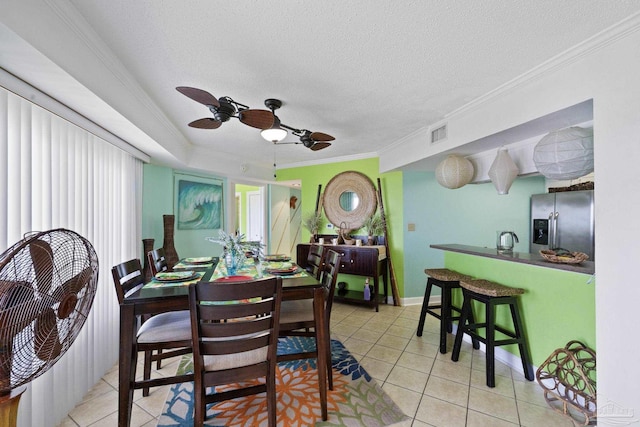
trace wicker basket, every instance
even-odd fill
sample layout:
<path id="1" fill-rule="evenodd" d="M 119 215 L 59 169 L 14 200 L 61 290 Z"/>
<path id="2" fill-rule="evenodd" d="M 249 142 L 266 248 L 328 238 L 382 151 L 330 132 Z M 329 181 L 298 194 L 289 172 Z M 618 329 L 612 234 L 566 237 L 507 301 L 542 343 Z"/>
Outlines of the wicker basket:
<path id="1" fill-rule="evenodd" d="M 539 252 L 542 257 L 546 260 L 550 262 L 557 263 L 574 264 L 578 264 L 588 259 L 590 257 L 586 254 L 581 252 L 572 252 L 558 251 L 558 253 L 553 250 L 540 250 Z"/>

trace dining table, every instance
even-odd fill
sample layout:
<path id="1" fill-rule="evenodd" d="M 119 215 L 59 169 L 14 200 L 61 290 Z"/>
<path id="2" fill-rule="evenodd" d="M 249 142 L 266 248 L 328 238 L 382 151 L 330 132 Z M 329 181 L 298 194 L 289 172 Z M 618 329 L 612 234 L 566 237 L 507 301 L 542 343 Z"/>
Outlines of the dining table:
<path id="1" fill-rule="evenodd" d="M 200 281 L 210 282 L 236 280 L 235 276 L 228 276 L 225 264 L 216 257 L 184 258 L 172 268 L 174 272 L 195 272 L 184 280 L 175 279 L 171 281 L 159 280 L 155 277 L 141 288 L 126 296 L 120 306 L 120 331 L 118 421 L 119 427 L 128 427 L 130 423 L 134 390 L 148 386 L 171 384 L 171 378 L 159 378 L 135 382 L 138 352 L 136 338 L 136 333 L 138 326 L 137 317 L 142 316 L 189 309 L 188 298 L 188 289 L 190 284 Z M 317 333 L 317 367 L 322 419 L 327 421 L 327 365 L 326 350 L 330 344 L 328 328 L 325 323 L 325 291 L 320 281 L 292 263 L 285 265 L 286 260 L 267 256 L 261 258 L 248 258 L 235 275 L 246 278 L 259 278 L 277 274 L 283 278 L 283 300 L 313 299 L 314 322 Z M 183 376 L 184 381 L 193 381 L 193 374 Z"/>

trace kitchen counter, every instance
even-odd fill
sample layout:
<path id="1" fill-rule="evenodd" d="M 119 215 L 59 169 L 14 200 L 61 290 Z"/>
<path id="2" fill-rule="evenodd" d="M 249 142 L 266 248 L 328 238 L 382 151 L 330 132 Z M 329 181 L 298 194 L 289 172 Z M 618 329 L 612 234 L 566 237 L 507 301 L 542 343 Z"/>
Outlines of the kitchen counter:
<path id="1" fill-rule="evenodd" d="M 525 327 L 532 359 L 535 366 L 540 366 L 555 349 L 563 347 L 570 340 L 578 340 L 595 349 L 595 284 L 593 262 L 584 262 L 578 265 L 558 264 L 547 262 L 537 254 L 525 253 L 499 254 L 495 248 L 491 248 L 452 244 L 431 245 L 430 247 L 444 251 L 444 267 L 470 276 L 496 282 L 506 286 L 524 289 L 524 293 L 519 297 L 522 321 Z M 511 321 L 508 308 L 496 312 L 497 323 L 510 327 Z M 502 348 L 519 358 L 518 346 L 506 346 Z M 459 292 L 453 295 L 455 302 L 461 302 L 462 298 Z M 517 369 L 520 359 L 515 359 L 512 366 Z M 513 360 L 509 356 L 502 354 L 503 361 Z"/>
<path id="2" fill-rule="evenodd" d="M 591 261 L 585 261 L 579 264 L 567 264 L 553 263 L 546 260 L 538 254 L 520 252 L 504 253 L 500 253 L 494 248 L 479 247 L 466 245 L 454 244 L 435 244 L 430 246 L 431 248 L 460 253 L 501 260 L 532 265 L 542 267 L 555 269 L 590 275 L 595 274 L 595 263 Z"/>

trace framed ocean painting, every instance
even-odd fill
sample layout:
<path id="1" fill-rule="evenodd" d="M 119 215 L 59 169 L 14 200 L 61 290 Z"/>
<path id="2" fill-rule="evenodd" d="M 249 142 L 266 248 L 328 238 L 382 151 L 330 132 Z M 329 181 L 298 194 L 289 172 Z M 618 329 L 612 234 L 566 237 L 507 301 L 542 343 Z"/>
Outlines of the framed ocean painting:
<path id="1" fill-rule="evenodd" d="M 195 176 L 181 175 L 175 175 L 176 213 L 177 211 L 177 228 L 184 230 L 209 229 L 223 229 L 223 189 L 222 182 L 217 180 Z"/>

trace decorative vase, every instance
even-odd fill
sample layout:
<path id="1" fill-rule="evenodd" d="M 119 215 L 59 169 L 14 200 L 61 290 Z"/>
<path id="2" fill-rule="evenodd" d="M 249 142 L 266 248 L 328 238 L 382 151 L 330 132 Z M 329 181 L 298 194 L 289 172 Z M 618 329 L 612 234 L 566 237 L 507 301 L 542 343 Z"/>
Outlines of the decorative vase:
<path id="1" fill-rule="evenodd" d="M 152 276 L 151 274 L 151 270 L 148 257 L 148 253 L 153 250 L 154 240 L 153 238 L 142 239 L 143 245 L 143 253 L 144 259 L 143 266 L 143 272 L 144 282 L 147 283 L 151 280 Z"/>
<path id="2" fill-rule="evenodd" d="M 227 273 L 227 276 L 235 276 L 240 268 L 241 268 L 246 257 L 245 253 L 241 253 L 234 251 L 225 251 L 224 256 L 224 260 Z"/>
<path id="3" fill-rule="evenodd" d="M 372 246 L 374 245 L 374 237 L 372 236 L 368 236 L 367 239 L 367 245 Z"/>
<path id="4" fill-rule="evenodd" d="M 313 233 L 312 235 L 311 233 L 310 239 L 310 243 L 317 243 L 318 239 L 317 241 L 317 234 Z"/>
<path id="5" fill-rule="evenodd" d="M 177 252 L 174 245 L 174 229 L 175 215 L 163 215 L 164 235 L 163 248 L 165 252 L 165 259 L 167 263 L 169 270 L 172 270 L 174 265 L 178 263 L 179 259 Z"/>

